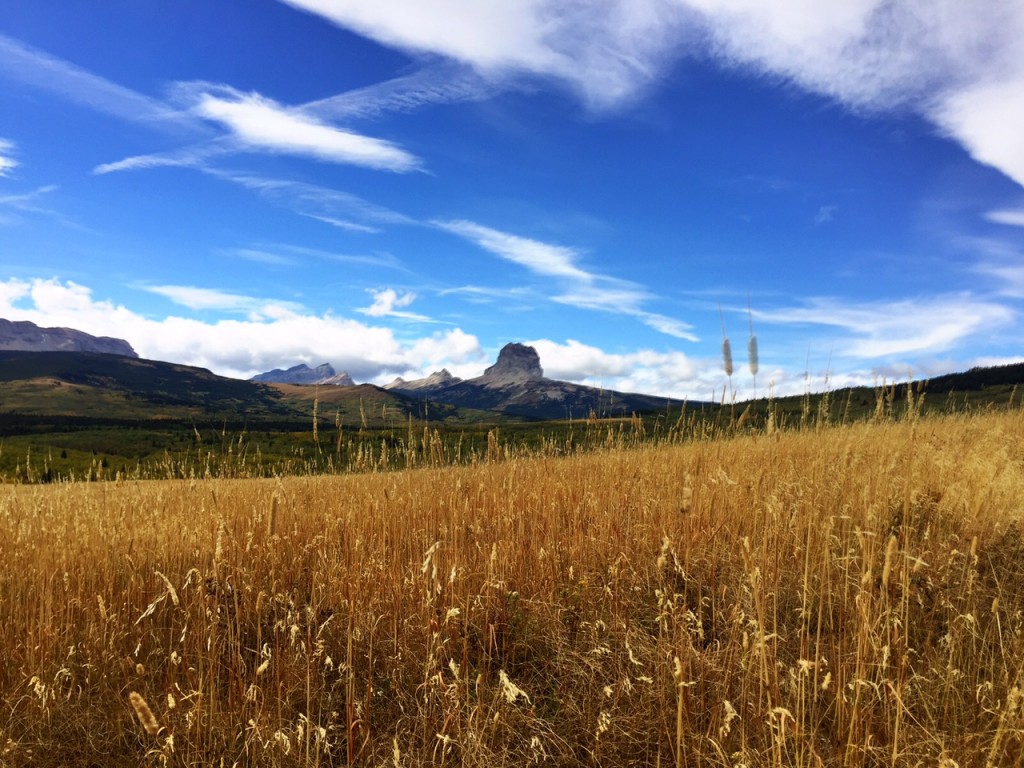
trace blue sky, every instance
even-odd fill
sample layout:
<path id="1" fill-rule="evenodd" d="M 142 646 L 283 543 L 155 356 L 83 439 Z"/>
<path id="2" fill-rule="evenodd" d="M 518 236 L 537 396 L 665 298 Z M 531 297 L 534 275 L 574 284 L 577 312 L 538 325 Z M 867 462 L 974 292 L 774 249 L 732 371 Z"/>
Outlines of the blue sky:
<path id="1" fill-rule="evenodd" d="M 362 382 L 414 378 L 444 367 L 463 377 L 479 375 L 509 340 L 536 345 L 547 375 L 611 388 L 704 399 L 728 385 L 722 362 L 723 325 L 734 352 L 733 391 L 741 398 L 756 393 L 746 354 L 752 324 L 760 346 L 757 395 L 924 376 L 1024 358 L 1024 55 L 1024 2 L 812 0 L 502 0 L 249 0 L 245 3 L 13 0 L 0 7 L 0 316 L 125 338 L 145 357 L 189 363 L 241 378 L 275 367 L 327 361 Z"/>

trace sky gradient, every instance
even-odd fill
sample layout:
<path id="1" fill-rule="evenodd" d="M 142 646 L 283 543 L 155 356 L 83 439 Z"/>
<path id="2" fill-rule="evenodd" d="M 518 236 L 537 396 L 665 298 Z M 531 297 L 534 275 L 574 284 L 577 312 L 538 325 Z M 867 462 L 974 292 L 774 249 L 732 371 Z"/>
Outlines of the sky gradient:
<path id="1" fill-rule="evenodd" d="M 1024 1 L 854 0 L 826 4 L 805 0 L 517 0 L 249 0 L 245 3 L 13 0 L 0 7 L 0 317 L 124 338 L 144 357 L 187 363 L 242 378 L 277 367 L 328 362 L 363 383 L 415 378 L 444 367 L 462 377 L 478 376 L 507 341 L 534 344 L 548 376 L 621 390 L 695 398 L 782 394 L 921 377 L 1024 358 L 1024 55 Z M 758 337 L 760 365 L 755 382 L 745 353 L 752 331 Z M 723 331 L 735 352 L 731 387 L 722 366 Z"/>

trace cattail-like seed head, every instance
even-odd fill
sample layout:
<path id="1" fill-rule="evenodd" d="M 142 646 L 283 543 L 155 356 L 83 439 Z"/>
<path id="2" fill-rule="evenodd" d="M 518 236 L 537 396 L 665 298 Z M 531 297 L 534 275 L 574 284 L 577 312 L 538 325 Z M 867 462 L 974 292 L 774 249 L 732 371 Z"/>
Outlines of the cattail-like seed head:
<path id="1" fill-rule="evenodd" d="M 752 375 L 756 376 L 759 370 L 759 361 L 757 337 L 751 334 L 748 344 L 748 354 L 750 371 Z"/>
<path id="2" fill-rule="evenodd" d="M 130 702 L 134 709 L 141 725 L 148 734 L 153 736 L 157 735 L 160 730 L 160 726 L 155 716 L 145 700 L 138 692 L 132 691 L 129 695 Z"/>
<path id="3" fill-rule="evenodd" d="M 896 535 L 891 535 L 888 541 L 881 580 L 883 589 L 888 587 L 893 562 L 898 550 L 898 539 Z"/>
<path id="4" fill-rule="evenodd" d="M 214 574 L 217 575 L 219 570 L 219 566 L 223 559 L 224 555 L 224 538 L 227 532 L 225 522 L 221 518 L 219 525 L 215 543 L 214 562 Z"/>
<path id="5" fill-rule="evenodd" d="M 731 377 L 734 371 L 732 354 L 730 342 L 728 338 L 724 338 L 722 346 L 723 365 L 726 375 Z"/>

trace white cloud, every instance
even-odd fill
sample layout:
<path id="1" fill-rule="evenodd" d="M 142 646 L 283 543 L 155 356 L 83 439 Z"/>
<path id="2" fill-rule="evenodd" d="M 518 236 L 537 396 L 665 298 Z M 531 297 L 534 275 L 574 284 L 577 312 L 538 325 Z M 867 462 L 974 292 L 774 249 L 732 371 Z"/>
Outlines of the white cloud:
<path id="1" fill-rule="evenodd" d="M 110 336 L 126 339 L 142 357 L 206 367 L 220 374 L 244 378 L 285 364 L 330 362 L 337 368 L 347 370 L 357 381 L 384 380 L 406 370 L 464 370 L 467 365 L 482 366 L 484 354 L 476 337 L 456 328 L 413 339 L 398 339 L 392 330 L 329 314 L 314 315 L 282 302 L 261 302 L 258 318 L 231 319 L 209 322 L 177 316 L 153 319 L 111 302 L 94 299 L 90 288 L 68 281 L 35 279 L 0 281 L 0 318 L 31 321 L 43 326 L 59 326 L 76 328 L 95 335 Z M 170 291 L 180 298 L 201 302 L 203 294 L 189 291 Z M 213 291 L 205 298 L 212 303 L 219 292 Z"/>
<path id="2" fill-rule="evenodd" d="M 687 30 L 684 23 L 691 15 L 685 8 L 664 0 L 595 0 L 567 3 L 550 0 L 522 0 L 518 2 L 443 0 L 427 4 L 411 0 L 396 0 L 386 3 L 362 0 L 341 4 L 323 0 L 282 0 L 293 6 L 312 13 L 385 44 L 415 53 L 440 54 L 470 66 L 492 80 L 504 79 L 510 73 L 535 73 L 565 80 L 595 107 L 605 107 L 630 98 L 656 77 L 660 61 Z"/>
<path id="3" fill-rule="evenodd" d="M 7 208 L 24 213 L 32 213 L 52 215 L 57 215 L 52 211 L 37 204 L 38 199 L 54 191 L 58 188 L 52 185 L 39 188 L 31 192 L 0 196 L 0 208 Z"/>
<path id="4" fill-rule="evenodd" d="M 519 2 L 443 0 L 425 5 L 417 0 L 351 0 L 343 4 L 324 0 L 281 0 L 385 44 L 415 53 L 440 54 L 468 65 L 491 80 L 505 82 L 510 72 L 527 72 L 566 82 L 594 107 L 604 108 L 630 101 L 681 57 L 710 55 L 731 67 L 762 73 L 859 110 L 909 109 L 928 119 L 941 132 L 963 145 L 971 155 L 1024 185 L 1024 61 L 1019 47 L 1024 35 L 1024 4 L 1017 0 L 989 0 L 981 6 L 956 0 L 846 0 L 838 4 L 809 0 L 607 0 L 523 0 Z"/>
<path id="5" fill-rule="evenodd" d="M 246 311 L 257 316 L 261 314 L 260 307 L 268 303 L 254 298 L 230 292 L 192 286 L 163 285 L 159 286 L 143 286 L 143 290 L 165 297 L 174 303 L 195 310 Z M 268 302 L 275 307 L 280 306 L 280 302 Z"/>
<path id="6" fill-rule="evenodd" d="M 416 157 L 391 142 L 342 130 L 320 122 L 295 110 L 290 110 L 257 94 L 241 94 L 228 89 L 228 99 L 204 93 L 195 108 L 196 114 L 226 126 L 245 147 L 309 156 L 326 161 L 358 165 L 376 169 L 403 172 L 417 169 L 421 163 Z"/>
<path id="7" fill-rule="evenodd" d="M 445 289 L 439 291 L 438 295 L 443 296 L 454 295 L 462 298 L 469 303 L 487 305 L 502 302 L 507 310 L 513 302 L 522 311 L 532 308 L 538 297 L 530 287 L 501 287 L 470 285 L 464 285 Z"/>
<path id="8" fill-rule="evenodd" d="M 294 266 L 295 260 L 266 250 L 255 248 L 238 248 L 231 251 L 232 254 L 251 262 L 277 267 Z"/>
<path id="9" fill-rule="evenodd" d="M 230 154 L 236 148 L 222 139 L 211 141 L 202 145 L 194 145 L 166 152 L 131 156 L 118 161 L 100 164 L 93 169 L 93 173 L 100 175 L 116 172 L 164 167 L 201 167 L 205 161 L 217 155 Z"/>
<path id="10" fill-rule="evenodd" d="M 0 77 L 5 76 L 57 94 L 70 101 L 125 120 L 155 125 L 164 124 L 205 132 L 200 121 L 159 101 L 145 96 L 86 71 L 70 63 L 27 45 L 0 33 Z"/>
<path id="11" fill-rule="evenodd" d="M 539 275 L 564 278 L 589 282 L 592 276 L 574 264 L 580 255 L 578 251 L 568 247 L 550 244 L 510 234 L 466 220 L 434 221 L 436 226 L 473 242 L 482 248 L 507 260 L 520 265 Z"/>
<path id="12" fill-rule="evenodd" d="M 833 220 L 836 211 L 838 207 L 834 205 L 821 205 L 815 217 L 815 224 L 824 224 Z"/>
<path id="13" fill-rule="evenodd" d="M 687 356 L 678 351 L 662 352 L 646 349 L 623 353 L 612 353 L 570 338 L 562 344 L 545 338 L 527 342 L 538 351 L 546 377 L 619 391 L 646 394 L 657 394 L 681 398 L 697 396 L 697 368 Z"/>
<path id="14" fill-rule="evenodd" d="M 25 281 L 14 279 L 10 279 L 6 281 L 0 281 L 0 307 L 8 309 L 12 308 L 14 304 L 30 295 L 31 289 L 31 284 Z"/>
<path id="15" fill-rule="evenodd" d="M 234 252 L 239 255 L 252 254 L 254 260 L 262 258 L 271 263 L 295 264 L 304 259 L 313 259 L 344 264 L 353 264 L 404 271 L 408 271 L 397 258 L 386 252 L 363 254 L 342 253 L 284 243 L 269 243 L 250 249 L 239 249 Z"/>
<path id="16" fill-rule="evenodd" d="M 357 118 L 374 118 L 386 113 L 407 113 L 432 105 L 482 101 L 494 95 L 498 90 L 494 85 L 470 70 L 446 62 L 440 61 L 410 74 L 303 104 L 301 108 L 303 113 L 327 120 L 347 120 Z"/>
<path id="17" fill-rule="evenodd" d="M 366 1 L 341 4 L 327 0 L 284 0 L 297 8 L 323 16 L 338 24 L 393 46 L 419 52 L 438 52 L 485 70 L 513 66 L 542 71 L 557 70 L 567 62 L 540 39 L 539 32 L 543 25 L 544 3 L 535 1 L 515 2 L 488 0 L 471 3 L 448 0 L 426 4 L 412 0 L 394 0 L 388 3 Z"/>
<path id="18" fill-rule="evenodd" d="M 691 325 L 670 317 L 640 310 L 634 310 L 627 313 L 636 317 L 649 327 L 664 334 L 680 339 L 691 341 L 698 341 L 699 339 L 694 333 Z"/>
<path id="19" fill-rule="evenodd" d="M 240 185 L 288 208 L 301 215 L 315 218 L 322 217 L 333 218 L 344 216 L 372 223 L 364 225 L 371 229 L 373 224 L 395 224 L 408 225 L 418 223 L 405 215 L 370 202 L 353 194 L 305 182 L 226 172 L 204 167 L 204 172 L 215 177 Z"/>
<path id="20" fill-rule="evenodd" d="M 649 292 L 634 283 L 586 271 L 576 263 L 581 254 L 578 250 L 564 246 L 551 244 L 510 234 L 469 221 L 433 221 L 435 226 L 469 240 L 483 249 L 509 261 L 520 265 L 537 275 L 559 279 L 565 286 L 564 290 L 551 296 L 552 301 L 580 308 L 602 311 L 635 317 L 648 326 L 662 333 L 686 340 L 696 340 L 689 325 L 678 320 L 643 310 L 642 305 L 653 298 Z"/>
<path id="21" fill-rule="evenodd" d="M 1024 266 L 1017 261 L 1013 262 L 990 260 L 978 264 L 975 270 L 979 273 L 994 278 L 999 282 L 997 290 L 1000 295 L 1017 299 L 1024 299 Z"/>
<path id="22" fill-rule="evenodd" d="M 312 219 L 317 220 L 337 228 L 352 232 L 368 234 L 377 234 L 382 231 L 380 228 L 354 222 L 344 219 L 340 219 L 335 217 L 310 214 L 300 214 Z"/>
<path id="23" fill-rule="evenodd" d="M 248 299 L 219 291 L 177 286 L 158 286 L 163 292 L 202 309 L 228 305 L 230 311 L 257 309 L 240 318 L 206 321 L 178 316 L 154 318 L 113 302 L 95 299 L 90 289 L 68 280 L 0 280 L 0 318 L 31 321 L 39 325 L 76 328 L 92 334 L 126 339 L 143 357 L 205 367 L 223 375 L 246 378 L 256 373 L 301 362 L 316 364 L 327 361 L 361 381 L 388 382 L 398 374 L 410 380 L 444 368 L 465 379 L 480 375 L 490 362 L 476 337 L 457 328 L 411 338 L 398 338 L 391 329 L 325 313 L 316 316 L 290 303 Z M 763 397 L 771 385 L 776 395 L 802 393 L 806 387 L 817 390 L 826 386 L 870 385 L 883 375 L 891 380 L 940 374 L 984 362 L 978 355 L 960 365 L 933 357 L 937 351 L 1007 325 L 1014 317 L 1007 309 L 966 296 L 952 295 L 925 301 L 845 305 L 822 300 L 794 309 L 757 313 L 757 323 L 838 328 L 847 335 L 833 344 L 836 356 L 862 357 L 871 367 L 847 367 L 835 373 L 831 364 L 814 366 L 810 382 L 763 359 L 757 393 Z M 720 397 L 725 381 L 720 359 L 692 358 L 680 352 L 645 349 L 612 352 L 571 339 L 561 343 L 546 338 L 527 342 L 537 349 L 547 376 L 615 390 L 703 400 Z M 739 367 L 733 381 L 738 398 L 754 395 L 749 378 Z M 925 361 L 912 364 L 893 355 L 919 352 Z"/>
<path id="24" fill-rule="evenodd" d="M 985 218 L 991 222 L 1009 226 L 1024 227 L 1024 209 L 1018 209 L 1016 210 L 1001 210 L 991 211 L 985 214 Z"/>
<path id="25" fill-rule="evenodd" d="M 963 145 L 976 160 L 992 166 L 1024 185 L 1024 57 L 1020 56 L 1019 42 L 1024 34 L 1024 5 L 1017 0 L 990 0 L 983 7 L 954 0 L 854 0 L 842 3 L 820 3 L 813 0 L 781 0 L 767 4 L 758 0 L 686 0 L 687 5 L 702 12 L 718 57 L 734 65 L 777 76 L 807 90 L 829 96 L 850 107 L 869 110 L 910 109 L 930 120 L 939 131 Z"/>
<path id="26" fill-rule="evenodd" d="M 755 311 L 754 316 L 759 323 L 820 326 L 838 329 L 846 335 L 835 340 L 836 355 L 864 359 L 881 359 L 899 355 L 933 353 L 947 350 L 974 337 L 983 338 L 1015 321 L 1015 313 L 1007 307 L 993 302 L 975 298 L 968 294 L 950 294 L 914 300 L 856 303 L 845 303 L 832 299 L 813 299 L 802 307 Z"/>
<path id="27" fill-rule="evenodd" d="M 14 143 L 8 140 L 0 138 L 0 177 L 9 176 L 11 171 L 20 164 L 11 156 L 14 150 Z"/>
<path id="28" fill-rule="evenodd" d="M 977 161 L 1000 170 L 1019 184 L 1024 185 L 1024 64 L 1014 79 L 1006 82 L 985 82 L 951 93 L 940 100 L 939 104 L 930 115 L 950 137 L 959 141 Z M 1020 31 L 1024 35 L 1024 24 Z"/>
<path id="29" fill-rule="evenodd" d="M 407 292 L 400 294 L 392 288 L 381 290 L 370 290 L 373 300 L 369 307 L 355 310 L 370 317 L 392 317 L 423 322 L 430 322 L 430 317 L 402 310 L 409 306 L 416 300 L 417 296 L 415 292 Z"/>

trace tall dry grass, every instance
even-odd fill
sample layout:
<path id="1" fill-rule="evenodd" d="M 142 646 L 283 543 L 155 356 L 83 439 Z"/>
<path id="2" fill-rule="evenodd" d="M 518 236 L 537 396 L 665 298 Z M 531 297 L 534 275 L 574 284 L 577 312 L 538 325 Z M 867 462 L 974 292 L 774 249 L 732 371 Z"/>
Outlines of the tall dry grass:
<path id="1" fill-rule="evenodd" d="M 1013 412 L 779 432 L 563 458 L 514 459 L 461 467 L 335 477 L 10 486 L 0 491 L 0 766 L 498 766 L 1008 766 L 1021 764 L 1024 670 L 1024 418 Z"/>

